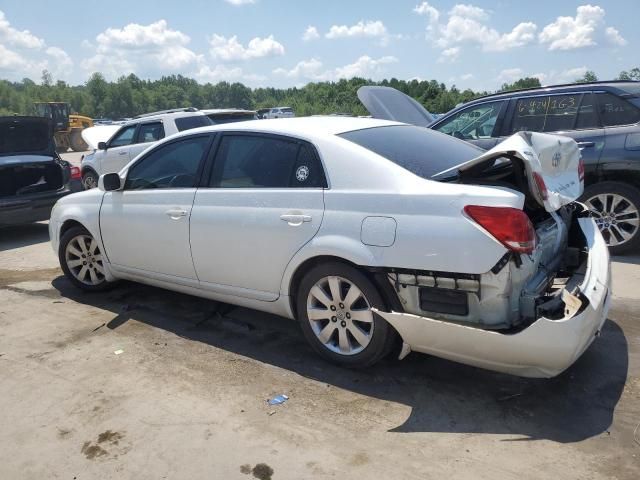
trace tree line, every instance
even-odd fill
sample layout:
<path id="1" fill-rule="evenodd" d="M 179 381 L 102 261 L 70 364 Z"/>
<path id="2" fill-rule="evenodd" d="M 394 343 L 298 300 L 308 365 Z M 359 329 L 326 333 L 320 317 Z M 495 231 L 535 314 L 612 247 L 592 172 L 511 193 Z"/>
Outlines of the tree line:
<path id="1" fill-rule="evenodd" d="M 33 102 L 69 102 L 72 111 L 94 118 L 107 118 L 116 119 L 136 116 L 141 113 L 182 107 L 209 108 L 234 108 L 255 109 L 279 106 L 290 106 L 300 115 L 340 113 L 367 115 L 355 92 L 363 85 L 377 85 L 393 87 L 418 100 L 430 112 L 443 113 L 462 103 L 492 92 L 459 89 L 454 85 L 450 87 L 435 80 L 399 80 L 395 78 L 376 82 L 363 78 L 344 79 L 334 82 L 322 82 L 310 83 L 302 87 L 280 88 L 263 87 L 252 89 L 240 83 L 225 82 L 200 84 L 196 80 L 179 75 L 166 76 L 156 80 L 143 80 L 133 74 L 123 76 L 112 82 L 107 81 L 101 73 L 94 73 L 84 85 L 72 86 L 61 80 L 54 81 L 50 73 L 44 70 L 40 84 L 28 78 L 18 82 L 0 80 L 0 115 L 25 114 L 34 114 Z M 501 85 L 501 91 L 540 86 L 540 79 L 529 77 Z M 640 80 L 640 67 L 619 73 L 618 80 Z M 597 80 L 596 73 L 589 71 L 575 82 L 585 82 Z"/>

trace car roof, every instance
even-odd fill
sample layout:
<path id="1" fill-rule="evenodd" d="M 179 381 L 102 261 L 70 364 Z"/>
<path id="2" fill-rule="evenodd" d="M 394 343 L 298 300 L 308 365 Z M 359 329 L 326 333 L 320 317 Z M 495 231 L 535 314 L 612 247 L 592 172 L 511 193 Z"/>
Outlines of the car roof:
<path id="1" fill-rule="evenodd" d="M 368 118 L 326 116 L 322 117 L 300 117 L 273 119 L 253 120 L 201 127 L 181 132 L 179 135 L 225 130 L 236 131 L 249 131 L 261 133 L 271 133 L 309 139 L 332 136 L 351 131 L 379 127 L 398 125 L 407 125 L 402 123 Z"/>
<path id="2" fill-rule="evenodd" d="M 636 91 L 640 86 L 640 82 L 634 81 L 597 81 L 599 82 L 580 83 L 562 84 L 528 88 L 496 93 L 479 97 L 468 102 L 462 105 L 469 105 L 475 102 L 483 101 L 487 99 L 492 99 L 511 98 L 524 96 L 528 96 L 533 94 L 546 93 L 580 92 L 584 91 L 605 90 L 624 94 L 629 92 L 623 88 L 626 86 L 633 86 Z"/>
<path id="3" fill-rule="evenodd" d="M 184 111 L 172 112 L 160 113 L 141 116 L 127 121 L 122 125 L 134 125 L 147 122 L 167 119 L 176 118 L 188 117 L 195 116 L 201 116 L 206 115 L 201 111 L 186 111 L 182 110 Z"/>
<path id="4" fill-rule="evenodd" d="M 207 115 L 214 115 L 219 114 L 221 115 L 238 113 L 243 114 L 254 114 L 257 112 L 253 110 L 238 109 L 232 108 L 225 109 L 204 109 L 199 111 Z"/>

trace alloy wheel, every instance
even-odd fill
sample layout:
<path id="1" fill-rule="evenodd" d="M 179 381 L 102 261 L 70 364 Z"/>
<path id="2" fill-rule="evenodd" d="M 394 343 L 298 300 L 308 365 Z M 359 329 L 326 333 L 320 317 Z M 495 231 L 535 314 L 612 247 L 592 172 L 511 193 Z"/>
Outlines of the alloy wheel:
<path id="1" fill-rule="evenodd" d="M 598 227 L 601 231 L 605 240 L 609 246 L 618 246 L 626 243 L 635 236 L 640 225 L 640 213 L 635 205 L 628 199 L 622 195 L 610 193 L 602 193 L 594 196 L 588 199 L 586 203 L 590 210 Z"/>
<path id="2" fill-rule="evenodd" d="M 330 351 L 343 355 L 354 355 L 363 351 L 369 344 L 372 338 L 374 327 L 373 315 L 370 304 L 361 290 L 351 281 L 339 276 L 328 276 L 319 280 L 311 289 L 307 298 L 307 316 L 313 332 L 321 343 Z"/>
<path id="3" fill-rule="evenodd" d="M 105 278 L 102 254 L 96 241 L 90 235 L 78 235 L 69 241 L 65 250 L 65 260 L 68 268 L 72 275 L 81 283 L 92 286 L 98 285 L 104 282 Z"/>
<path id="4" fill-rule="evenodd" d="M 94 175 L 90 174 L 88 174 L 82 177 L 82 184 L 84 189 L 87 190 L 95 188 L 97 188 L 98 185 L 97 180 Z"/>

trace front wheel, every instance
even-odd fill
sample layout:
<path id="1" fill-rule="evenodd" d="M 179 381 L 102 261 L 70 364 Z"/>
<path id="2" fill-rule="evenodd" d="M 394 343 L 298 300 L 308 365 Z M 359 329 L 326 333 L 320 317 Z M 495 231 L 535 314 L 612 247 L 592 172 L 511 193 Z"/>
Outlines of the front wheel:
<path id="1" fill-rule="evenodd" d="M 103 256 L 98 243 L 84 227 L 71 227 L 61 238 L 59 248 L 59 259 L 61 267 L 66 277 L 78 288 L 88 291 L 101 291 L 110 287 L 112 283 L 107 281 L 105 274 Z"/>
<path id="2" fill-rule="evenodd" d="M 314 350 L 326 359 L 341 366 L 360 368 L 372 365 L 388 354 L 393 344 L 394 332 L 388 323 L 371 311 L 372 307 L 383 308 L 383 302 L 376 288 L 368 278 L 355 268 L 338 262 L 331 262 L 314 268 L 307 273 L 301 282 L 296 301 L 297 313 L 304 335 Z"/>
<path id="3" fill-rule="evenodd" d="M 82 175 L 82 185 L 85 190 L 89 190 L 95 188 L 97 188 L 98 184 L 98 175 L 94 172 L 89 170 Z"/>
<path id="4" fill-rule="evenodd" d="M 583 201 L 591 211 L 595 221 L 603 235 L 611 253 L 615 255 L 621 254 L 636 250 L 640 247 L 640 191 L 631 185 L 621 182 L 605 181 L 587 187 L 582 197 Z"/>

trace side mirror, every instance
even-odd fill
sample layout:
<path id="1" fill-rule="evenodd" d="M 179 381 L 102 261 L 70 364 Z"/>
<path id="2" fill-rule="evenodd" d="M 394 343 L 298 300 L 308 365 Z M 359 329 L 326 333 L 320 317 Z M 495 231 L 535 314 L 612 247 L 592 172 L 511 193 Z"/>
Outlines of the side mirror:
<path id="1" fill-rule="evenodd" d="M 106 142 L 99 142 L 97 146 L 99 150 L 107 150 L 108 147 L 107 146 Z"/>
<path id="2" fill-rule="evenodd" d="M 115 191 L 121 189 L 121 181 L 120 177 L 118 173 L 107 173 L 109 174 L 102 175 L 99 180 L 99 184 L 102 183 L 102 189 L 105 191 Z"/>

